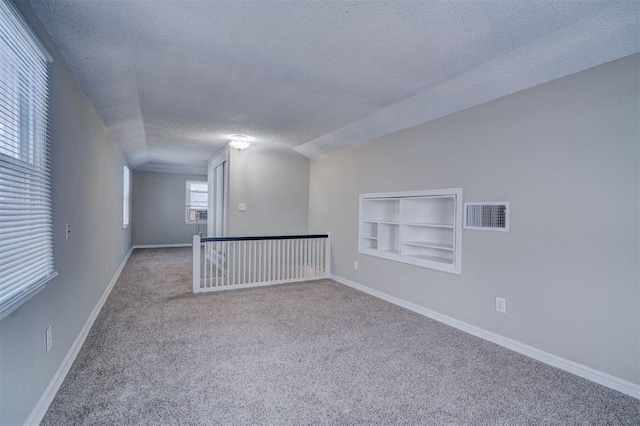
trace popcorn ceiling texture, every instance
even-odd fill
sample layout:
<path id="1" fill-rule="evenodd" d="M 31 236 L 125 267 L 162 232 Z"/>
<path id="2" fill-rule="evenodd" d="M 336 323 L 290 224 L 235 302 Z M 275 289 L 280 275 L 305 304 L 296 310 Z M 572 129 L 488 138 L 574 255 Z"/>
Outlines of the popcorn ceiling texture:
<path id="1" fill-rule="evenodd" d="M 134 250 L 41 425 L 309 425 L 314 424 L 359 425 L 635 425 L 640 424 L 640 401 L 550 366 L 330 280 L 206 294 L 191 294 L 191 248 Z"/>
<path id="2" fill-rule="evenodd" d="M 637 52 L 639 6 L 636 0 L 535 2 L 506 0 L 483 1 L 389 1 L 349 2 L 341 0 L 307 1 L 207 1 L 177 0 L 143 1 L 30 0 L 35 9 L 132 167 L 145 169 L 204 167 L 207 159 L 224 145 L 232 133 L 251 134 L 262 145 L 293 148 L 307 157 L 315 157 L 448 114 Z"/>

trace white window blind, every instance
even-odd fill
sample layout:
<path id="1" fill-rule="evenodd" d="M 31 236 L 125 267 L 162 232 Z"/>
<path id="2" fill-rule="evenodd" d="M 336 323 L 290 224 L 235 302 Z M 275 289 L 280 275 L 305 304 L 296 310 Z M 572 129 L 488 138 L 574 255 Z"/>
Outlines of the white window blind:
<path id="1" fill-rule="evenodd" d="M 50 160 L 48 129 L 48 66 L 51 58 L 12 5 L 5 0 L 0 0 L 0 320 L 41 288 L 45 283 L 56 275 L 53 259 Z"/>
<path id="2" fill-rule="evenodd" d="M 129 168 L 125 164 L 123 167 L 123 226 L 124 228 L 128 227 L 130 218 L 130 177 L 131 173 Z"/>
<path id="3" fill-rule="evenodd" d="M 208 210 L 208 183 L 203 181 L 186 181 L 186 223 L 206 222 Z"/>

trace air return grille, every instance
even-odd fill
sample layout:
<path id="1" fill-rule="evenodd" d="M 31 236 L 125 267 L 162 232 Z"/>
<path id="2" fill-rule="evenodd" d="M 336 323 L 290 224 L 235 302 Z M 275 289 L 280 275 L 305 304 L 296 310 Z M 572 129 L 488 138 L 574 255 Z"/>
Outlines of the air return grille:
<path id="1" fill-rule="evenodd" d="M 479 203 L 465 203 L 464 228 L 468 229 L 498 231 L 509 231 L 509 202 L 481 202 Z"/>

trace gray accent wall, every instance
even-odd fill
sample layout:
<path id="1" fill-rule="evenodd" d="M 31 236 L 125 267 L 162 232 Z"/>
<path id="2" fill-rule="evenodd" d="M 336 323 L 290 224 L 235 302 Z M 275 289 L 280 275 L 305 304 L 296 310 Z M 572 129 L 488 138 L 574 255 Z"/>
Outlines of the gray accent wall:
<path id="1" fill-rule="evenodd" d="M 132 201 L 133 235 L 133 245 L 191 244 L 193 236 L 198 232 L 202 232 L 203 237 L 207 235 L 207 223 L 196 224 L 192 223 L 186 223 L 186 180 L 208 181 L 206 176 L 134 171 L 133 176 L 133 192 L 134 196 Z"/>
<path id="2" fill-rule="evenodd" d="M 229 149 L 229 190 L 228 235 L 235 236 L 285 235 L 306 233 L 308 227 L 309 197 L 309 159 L 289 149 L 274 149 L 255 144 L 242 151 Z M 245 212 L 239 212 L 239 203 L 245 203 L 248 208 Z"/>
<path id="3" fill-rule="evenodd" d="M 17 6 L 34 29 L 53 57 L 50 85 L 52 157 L 53 221 L 53 239 L 55 266 L 59 275 L 48 283 L 45 289 L 0 322 L 0 425 L 16 425 L 24 423 L 45 391 L 119 267 L 130 247 L 130 228 L 123 229 L 122 221 L 123 171 L 124 160 L 105 127 L 38 20 L 26 2 L 18 2 Z M 50 352 L 45 352 L 45 329 L 52 325 L 53 345 Z M 70 223 L 72 232 L 70 240 L 65 239 L 65 223 Z"/>
<path id="4" fill-rule="evenodd" d="M 636 384 L 640 383 L 639 167 L 639 56 L 634 55 L 418 126 L 383 137 L 357 147 L 310 161 L 310 232 L 331 231 L 333 274 Z M 358 197 L 359 193 L 450 188 L 463 187 L 465 201 L 511 201 L 510 233 L 464 230 L 461 276 L 358 254 Z M 507 315 L 495 312 L 495 296 L 507 299 Z M 359 260 L 359 271 L 353 268 L 353 260 Z"/>

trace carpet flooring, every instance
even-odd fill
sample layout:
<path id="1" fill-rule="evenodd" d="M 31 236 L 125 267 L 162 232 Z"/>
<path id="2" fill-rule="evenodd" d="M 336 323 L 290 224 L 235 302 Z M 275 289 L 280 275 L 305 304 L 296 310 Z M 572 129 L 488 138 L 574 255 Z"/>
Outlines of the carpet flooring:
<path id="1" fill-rule="evenodd" d="M 43 425 L 97 425 L 168 424 L 183 425 L 422 424 L 426 425 L 469 424 L 519 425 L 524 424 L 640 424 L 640 401 L 467 334 L 394 305 L 329 280 L 196 295 L 190 293 L 191 249 L 140 249 L 133 252 L 44 419 Z"/>

